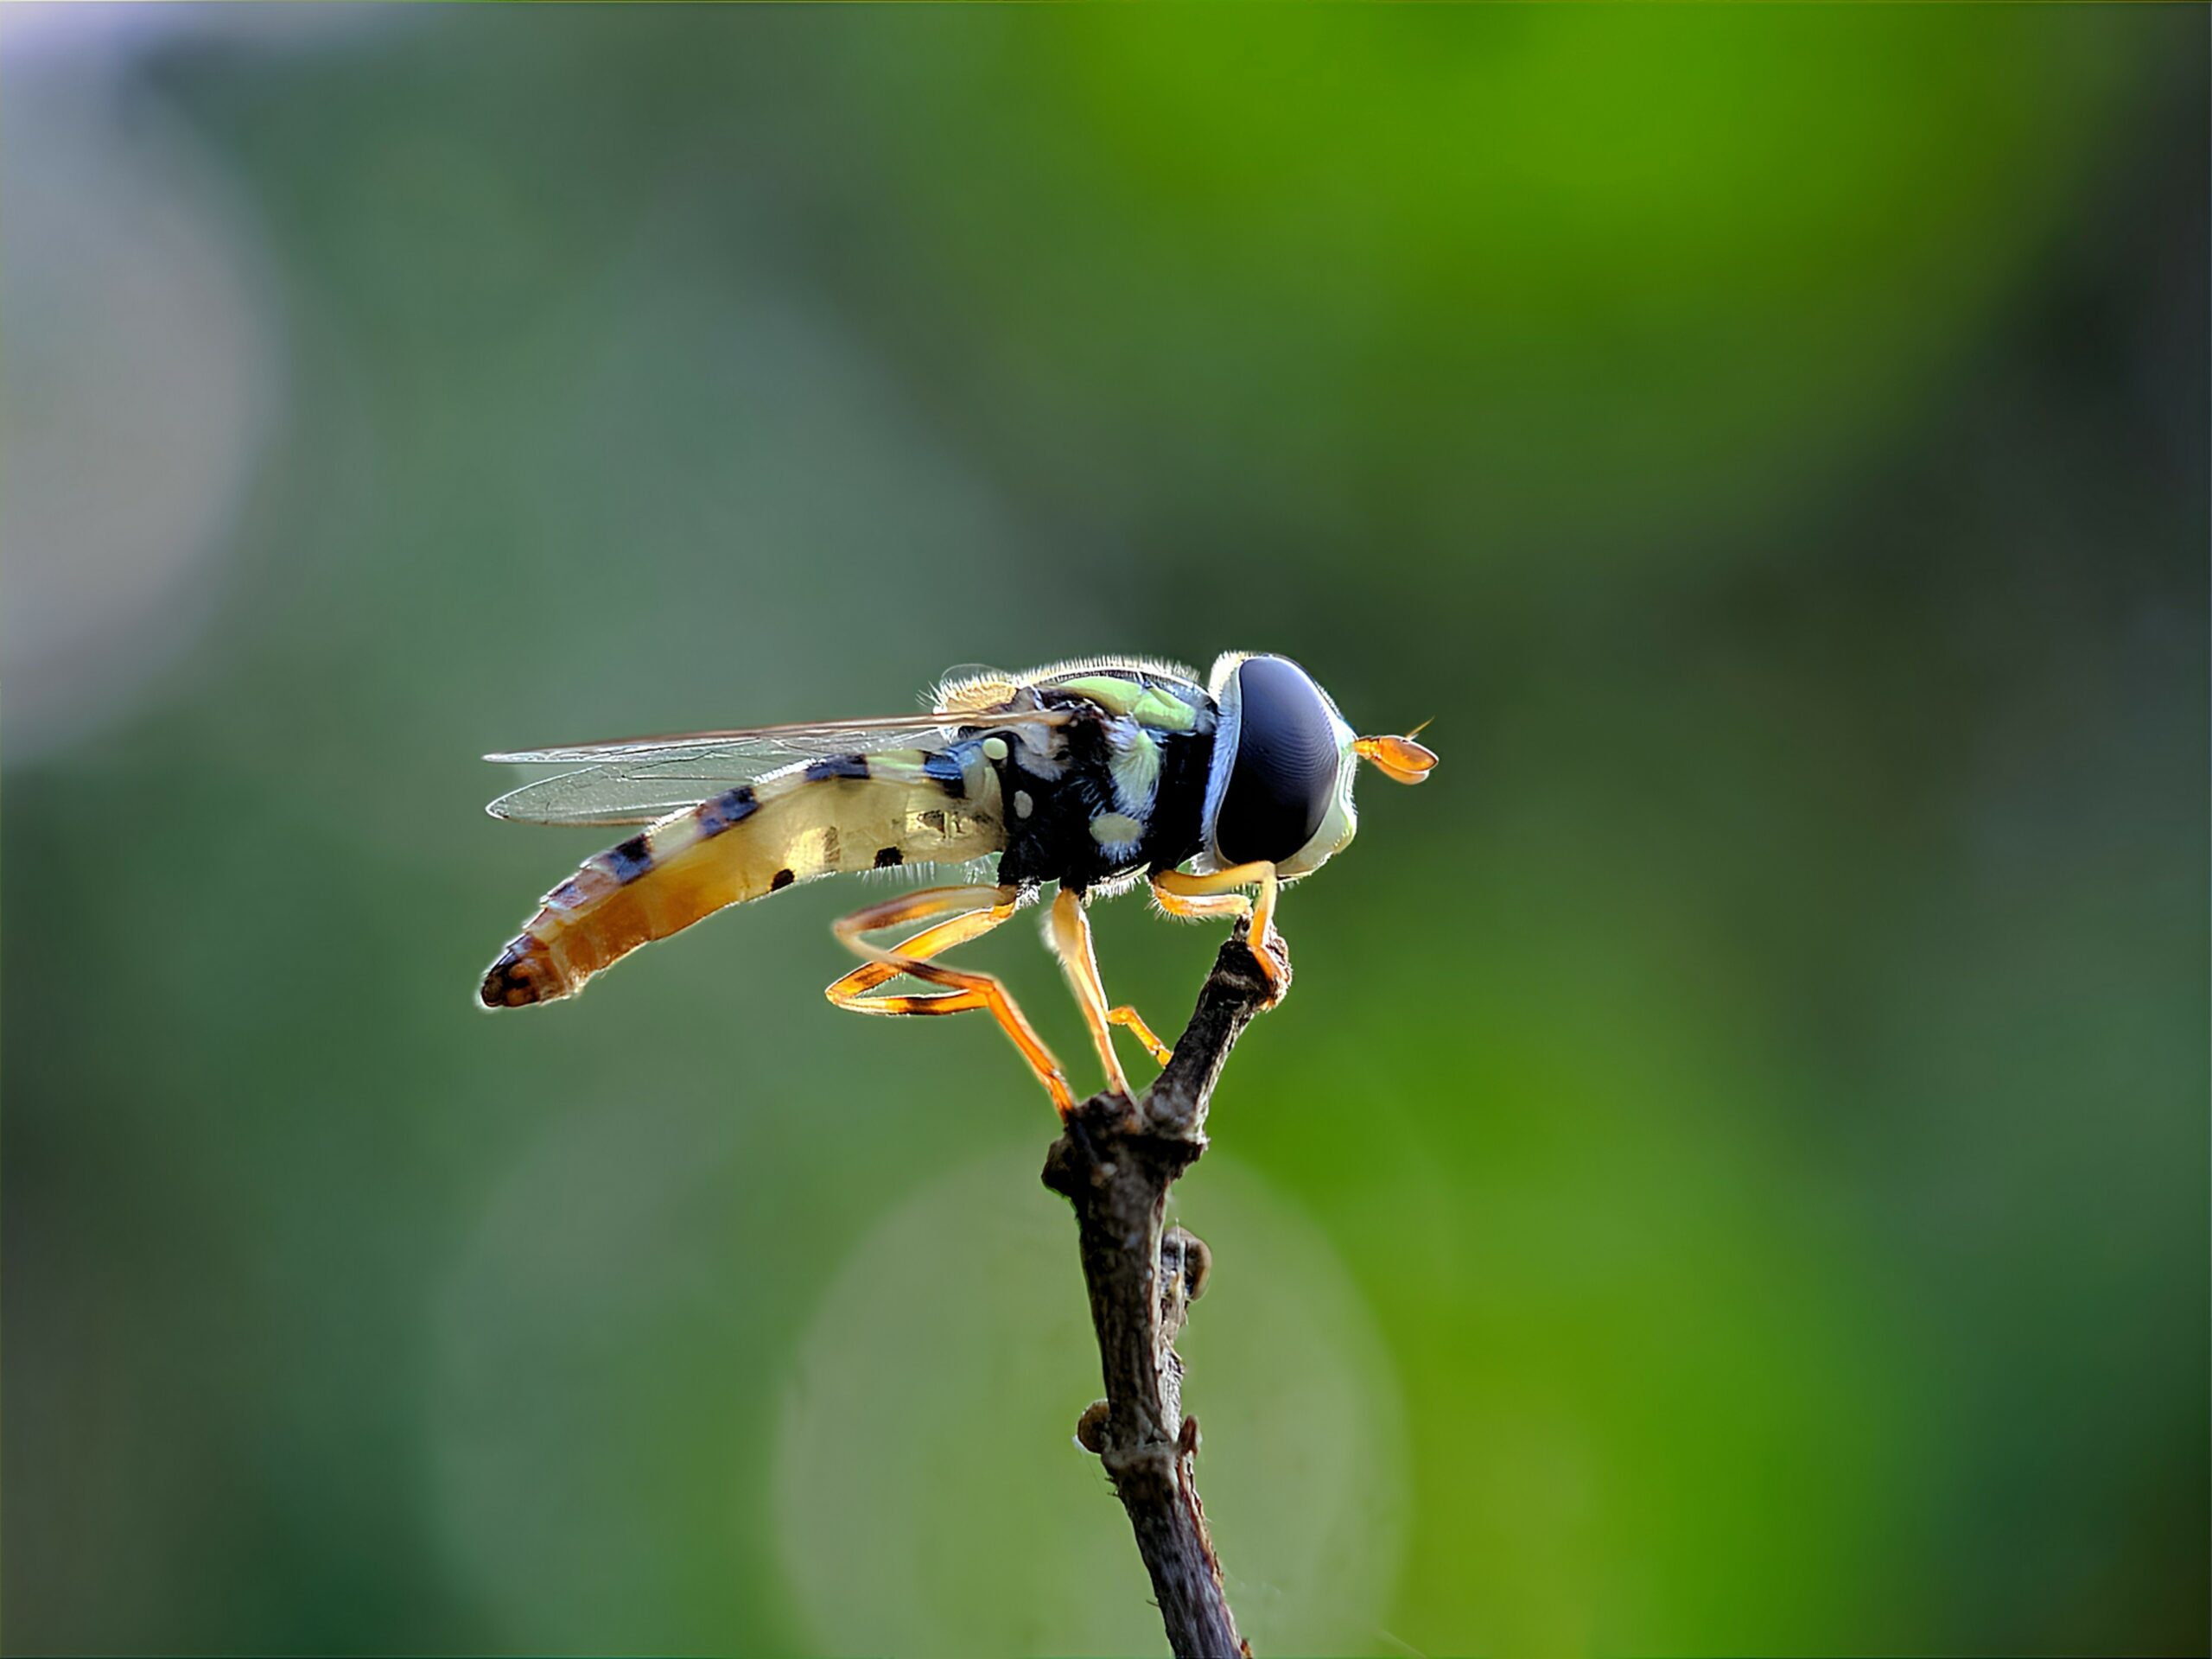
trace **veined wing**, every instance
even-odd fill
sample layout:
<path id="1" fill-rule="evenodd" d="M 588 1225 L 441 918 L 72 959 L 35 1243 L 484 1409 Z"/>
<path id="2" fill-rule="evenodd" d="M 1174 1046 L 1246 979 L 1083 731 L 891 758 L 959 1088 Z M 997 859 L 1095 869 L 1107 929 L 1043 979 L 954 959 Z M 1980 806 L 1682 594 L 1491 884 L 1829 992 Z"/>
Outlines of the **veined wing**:
<path id="1" fill-rule="evenodd" d="M 909 747 L 933 747 L 952 740 L 963 726 L 1057 726 L 1070 718 L 1064 711 L 1038 709 L 918 713 L 907 715 L 699 733 L 495 753 L 484 758 L 496 763 L 567 768 L 500 796 L 486 808 L 493 816 L 514 821 L 552 824 L 608 826 L 645 823 L 785 767 L 814 760 Z"/>

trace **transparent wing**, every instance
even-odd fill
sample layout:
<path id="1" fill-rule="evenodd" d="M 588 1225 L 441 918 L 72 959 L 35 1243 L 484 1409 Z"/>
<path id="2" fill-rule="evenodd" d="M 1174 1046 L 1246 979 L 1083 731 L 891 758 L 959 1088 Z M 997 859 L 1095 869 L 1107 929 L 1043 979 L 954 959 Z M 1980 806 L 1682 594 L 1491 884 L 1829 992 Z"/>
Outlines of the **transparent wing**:
<path id="1" fill-rule="evenodd" d="M 963 725 L 984 721 L 993 726 L 1062 724 L 1069 716 L 1057 710 L 1036 709 L 909 715 L 690 734 L 496 753 L 484 758 L 496 763 L 568 768 L 503 794 L 486 808 L 494 817 L 525 823 L 607 826 L 645 823 L 795 763 L 838 755 L 941 744 L 952 739 Z"/>

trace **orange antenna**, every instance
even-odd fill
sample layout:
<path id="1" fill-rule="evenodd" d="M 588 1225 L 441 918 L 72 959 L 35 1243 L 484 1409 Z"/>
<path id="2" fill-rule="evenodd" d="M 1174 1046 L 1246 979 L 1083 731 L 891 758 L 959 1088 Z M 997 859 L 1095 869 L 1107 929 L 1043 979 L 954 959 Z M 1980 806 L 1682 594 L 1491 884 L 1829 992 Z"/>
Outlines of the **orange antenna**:
<path id="1" fill-rule="evenodd" d="M 1394 781 L 1407 785 L 1420 784 L 1438 763 L 1439 756 L 1408 736 L 1378 736 L 1357 738 L 1353 747 L 1355 753 Z M 1414 732 L 1424 729 L 1430 721 L 1424 721 Z"/>

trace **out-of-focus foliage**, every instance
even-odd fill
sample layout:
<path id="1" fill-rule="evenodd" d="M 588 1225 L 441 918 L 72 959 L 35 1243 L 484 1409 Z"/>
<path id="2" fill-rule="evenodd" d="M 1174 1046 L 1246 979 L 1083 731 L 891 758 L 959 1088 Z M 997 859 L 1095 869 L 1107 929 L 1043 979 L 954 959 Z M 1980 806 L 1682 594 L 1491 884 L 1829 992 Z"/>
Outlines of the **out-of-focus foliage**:
<path id="1" fill-rule="evenodd" d="M 7 1637 L 18 1649 L 1150 1650 L 1158 1637 L 1120 1513 L 1068 1430 L 1096 1388 L 1067 1220 L 1033 1179 L 1052 1122 L 1000 1038 L 981 1021 L 854 1021 L 821 1001 L 841 892 L 810 887 L 645 953 L 572 1007 L 493 1020 L 469 1006 L 482 963 L 591 839 L 494 824 L 484 749 L 644 729 L 896 710 L 951 663 L 1263 646 L 1304 659 L 1368 730 L 1431 717 L 1444 768 L 1417 793 L 1369 782 L 1359 844 L 1285 905 L 1298 985 L 1240 1050 L 1179 1212 L 1217 1259 L 1186 1344 L 1207 1497 L 1243 1620 L 1264 1651 L 2189 1651 L 2206 1641 L 2206 42 L 2202 10 L 1130 11 L 15 10 L 1 34 L 8 506 L 5 1065 Z M 1098 918 L 1109 986 L 1172 1024 L 1212 948 L 1125 903 Z M 1067 1055 L 1086 1051 L 1048 962 L 1019 928 L 982 947 Z"/>

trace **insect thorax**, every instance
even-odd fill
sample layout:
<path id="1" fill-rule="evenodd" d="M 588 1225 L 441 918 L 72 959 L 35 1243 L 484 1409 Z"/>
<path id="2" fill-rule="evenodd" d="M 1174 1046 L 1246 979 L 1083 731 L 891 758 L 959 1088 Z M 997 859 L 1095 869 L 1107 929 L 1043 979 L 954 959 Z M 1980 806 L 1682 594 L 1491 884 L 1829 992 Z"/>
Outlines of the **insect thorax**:
<path id="1" fill-rule="evenodd" d="M 1026 742 L 1012 731 L 986 741 L 985 754 L 999 776 L 1007 836 L 999 873 L 1001 881 L 1024 886 L 1052 880 L 1078 892 L 1142 870 L 1172 868 L 1200 850 L 1208 772 L 1217 715 L 1211 699 L 1196 688 L 1122 673 L 1039 687 L 1040 701 L 1072 715 L 1048 747 Z"/>

